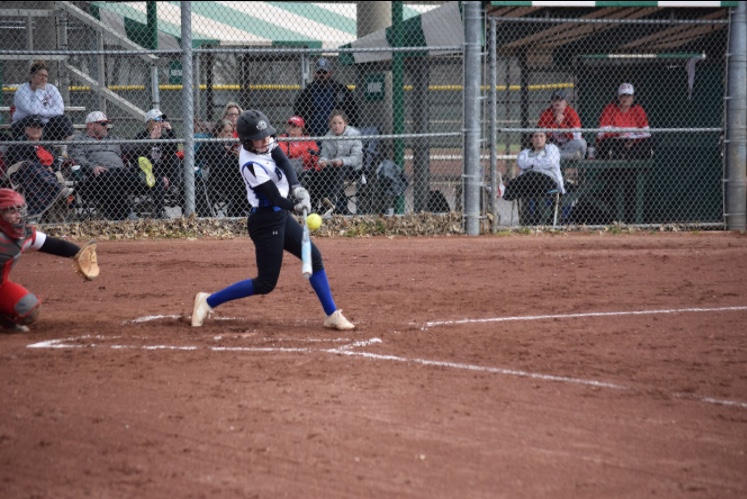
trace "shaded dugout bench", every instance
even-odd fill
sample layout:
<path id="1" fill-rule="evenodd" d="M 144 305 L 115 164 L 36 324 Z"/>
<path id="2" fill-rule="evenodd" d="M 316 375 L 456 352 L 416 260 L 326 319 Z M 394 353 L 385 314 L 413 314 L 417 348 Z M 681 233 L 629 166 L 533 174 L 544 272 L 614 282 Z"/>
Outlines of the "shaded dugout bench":
<path id="1" fill-rule="evenodd" d="M 572 185 L 567 186 L 567 192 L 562 201 L 565 213 L 568 207 L 572 207 L 568 217 L 574 222 L 595 225 L 616 222 L 631 224 L 644 224 L 646 208 L 646 195 L 649 178 L 653 163 L 652 158 L 643 160 L 592 160 L 566 161 L 561 165 L 565 178 L 572 177 L 571 172 L 575 171 L 576 182 Z"/>

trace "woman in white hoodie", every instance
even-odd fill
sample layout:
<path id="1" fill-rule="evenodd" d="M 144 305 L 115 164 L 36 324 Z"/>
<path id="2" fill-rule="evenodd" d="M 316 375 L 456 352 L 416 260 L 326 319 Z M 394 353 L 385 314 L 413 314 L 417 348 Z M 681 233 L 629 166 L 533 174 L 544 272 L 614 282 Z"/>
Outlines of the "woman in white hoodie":
<path id="1" fill-rule="evenodd" d="M 29 116 L 35 115 L 40 117 L 44 125 L 44 132 L 45 140 L 65 140 L 71 138 L 74 132 L 72 121 L 64 113 L 64 102 L 58 89 L 52 84 L 48 83 L 49 70 L 45 61 L 41 60 L 34 60 L 30 67 L 29 82 L 20 85 L 14 95 L 13 129 L 16 135 L 21 135 L 23 131 L 20 121 Z"/>
<path id="2" fill-rule="evenodd" d="M 528 148 L 521 151 L 517 158 L 517 163 L 521 171 L 520 175 L 509 182 L 505 187 L 505 192 L 502 197 L 506 200 L 511 201 L 518 198 L 525 198 L 542 197 L 555 188 L 562 194 L 566 193 L 560 168 L 560 152 L 557 146 L 547 143 L 547 135 L 543 132 L 535 132 L 532 137 L 532 148 Z"/>

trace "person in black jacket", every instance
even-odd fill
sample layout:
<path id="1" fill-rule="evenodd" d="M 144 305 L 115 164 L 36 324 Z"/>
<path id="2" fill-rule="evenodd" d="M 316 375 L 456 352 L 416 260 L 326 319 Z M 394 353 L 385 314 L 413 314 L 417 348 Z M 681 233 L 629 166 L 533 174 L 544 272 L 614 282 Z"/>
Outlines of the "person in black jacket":
<path id="1" fill-rule="evenodd" d="M 328 130 L 328 125 L 332 111 L 336 109 L 343 111 L 347 116 L 349 120 L 348 124 L 353 127 L 360 126 L 358 108 L 352 91 L 345 85 L 336 81 L 333 77 L 333 66 L 330 60 L 325 58 L 320 58 L 315 65 L 314 81 L 308 85 L 297 97 L 294 104 L 294 114 L 303 118 L 305 122 L 308 135 L 315 137 L 320 137 L 326 134 Z"/>
<path id="2" fill-rule="evenodd" d="M 131 144 L 124 153 L 132 161 L 136 163 L 145 174 L 147 183 L 152 189 L 153 200 L 156 206 L 156 218 L 164 216 L 163 210 L 165 205 L 164 194 L 170 190 L 178 190 L 181 184 L 180 162 L 177 153 L 178 147 L 176 143 L 159 142 L 159 139 L 177 139 L 166 116 L 158 109 L 152 109 L 145 115 L 146 129 L 137 134 L 134 138 L 139 140 L 148 139 L 154 140 L 154 144 Z M 148 160 L 143 162 L 143 158 Z"/>
<path id="3" fill-rule="evenodd" d="M 207 173 L 207 181 L 212 201 L 219 199 L 227 202 L 226 217 L 245 217 L 249 209 L 244 183 L 237 168 L 240 146 L 238 141 L 224 142 L 204 142 L 196 154 L 196 160 L 202 164 L 204 169 Z M 222 139 L 234 139 L 234 125 L 229 119 L 222 119 L 217 121 L 213 129 L 212 137 Z"/>
<path id="4" fill-rule="evenodd" d="M 5 154 L 5 161 L 9 167 L 22 163 L 20 166 L 16 166 L 15 171 L 12 175 L 11 184 L 21 189 L 27 198 L 29 215 L 34 218 L 40 216 L 58 200 L 71 194 L 72 189 L 66 188 L 59 178 L 55 174 L 55 170 L 59 171 L 60 164 L 54 157 L 52 153 L 41 144 L 44 128 L 44 124 L 40 116 L 32 115 L 26 117 L 19 121 L 18 126 L 19 135 L 15 138 L 17 142 L 9 146 Z"/>

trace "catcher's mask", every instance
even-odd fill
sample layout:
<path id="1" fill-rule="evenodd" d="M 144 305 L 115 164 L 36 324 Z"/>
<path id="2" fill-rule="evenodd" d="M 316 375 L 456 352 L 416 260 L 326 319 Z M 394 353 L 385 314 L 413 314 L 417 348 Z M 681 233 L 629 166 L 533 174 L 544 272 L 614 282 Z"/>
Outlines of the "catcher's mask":
<path id="1" fill-rule="evenodd" d="M 245 149 L 251 152 L 263 154 L 269 151 L 256 151 L 252 141 L 257 141 L 276 134 L 275 128 L 271 125 L 269 120 L 264 113 L 256 110 L 247 110 L 242 113 L 238 119 L 236 129 L 240 140 Z"/>
<path id="2" fill-rule="evenodd" d="M 25 198 L 19 193 L 11 189 L 5 188 L 0 188 L 0 229 L 9 236 L 15 239 L 19 239 L 24 238 L 28 214 Z"/>

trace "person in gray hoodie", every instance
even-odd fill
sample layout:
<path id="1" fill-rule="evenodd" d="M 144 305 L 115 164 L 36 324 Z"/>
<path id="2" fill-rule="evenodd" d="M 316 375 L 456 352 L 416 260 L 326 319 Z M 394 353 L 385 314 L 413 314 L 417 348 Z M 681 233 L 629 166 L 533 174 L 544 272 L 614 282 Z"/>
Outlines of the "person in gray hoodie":
<path id="1" fill-rule="evenodd" d="M 309 181 L 312 200 L 312 209 L 316 207 L 315 200 L 327 199 L 336 205 L 336 212 L 342 214 L 348 214 L 344 192 L 344 181 L 346 176 L 362 167 L 363 153 L 363 147 L 359 130 L 348 125 L 348 116 L 342 111 L 337 109 L 332 111 L 329 122 L 330 131 L 324 136 L 335 139 L 323 141 L 320 155 L 316 164 L 321 171 L 313 172 Z"/>
<path id="2" fill-rule="evenodd" d="M 124 220 L 132 215 L 132 206 L 130 195 L 150 189 L 147 181 L 148 173 L 153 179 L 153 172 L 144 171 L 144 177 L 126 165 L 124 160 L 129 152 L 120 143 L 114 142 L 118 137 L 108 132 L 112 124 L 102 111 L 93 111 L 86 116 L 86 132 L 74 136 L 74 142 L 70 149 L 70 155 L 74 163 L 81 166 L 81 172 L 85 177 L 79 187 L 82 196 L 95 199 L 103 217 L 110 220 Z M 98 140 L 99 144 L 86 144 L 77 142 Z"/>

